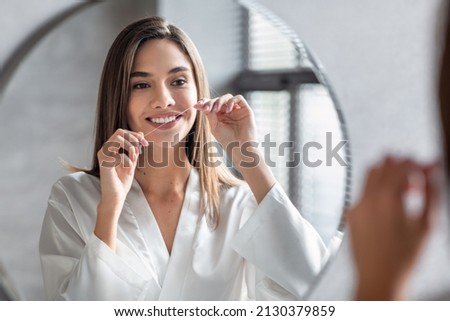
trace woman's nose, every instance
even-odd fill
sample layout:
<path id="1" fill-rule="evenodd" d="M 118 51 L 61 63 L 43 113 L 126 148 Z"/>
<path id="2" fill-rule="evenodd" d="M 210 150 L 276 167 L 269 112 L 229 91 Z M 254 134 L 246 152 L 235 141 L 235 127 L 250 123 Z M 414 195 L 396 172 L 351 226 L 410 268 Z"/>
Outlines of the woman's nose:
<path id="1" fill-rule="evenodd" d="M 175 101 L 169 89 L 165 86 L 160 86 L 156 88 L 155 87 L 154 96 L 151 103 L 153 108 L 165 108 L 173 106 L 175 103 Z"/>

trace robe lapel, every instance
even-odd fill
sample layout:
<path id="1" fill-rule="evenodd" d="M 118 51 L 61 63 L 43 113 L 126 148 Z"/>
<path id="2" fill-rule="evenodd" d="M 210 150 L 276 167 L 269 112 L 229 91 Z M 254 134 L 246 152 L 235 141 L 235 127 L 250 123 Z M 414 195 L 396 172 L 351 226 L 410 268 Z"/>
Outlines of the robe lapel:
<path id="1" fill-rule="evenodd" d="M 154 273 L 161 288 L 159 300 L 177 300 L 181 295 L 188 268 L 191 264 L 193 243 L 200 218 L 200 202 L 199 179 L 197 169 L 192 169 L 187 184 L 184 198 L 171 255 L 169 254 L 165 243 L 156 220 L 141 188 L 138 182 L 134 180 L 126 201 L 136 219 L 139 228 L 138 232 L 141 236 L 140 240 L 136 240 L 142 250 L 139 251 L 145 261 L 149 262 L 150 268 Z"/>
<path id="2" fill-rule="evenodd" d="M 145 240 L 141 244 L 142 248 L 140 252 L 146 262 L 149 262 L 150 268 L 155 274 L 157 279 L 156 282 L 162 287 L 166 272 L 168 263 L 170 258 L 163 238 L 157 223 L 144 194 L 137 180 L 134 180 L 131 189 L 127 196 L 127 202 L 126 202 L 131 209 L 136 219 L 139 229 L 138 233 L 141 235 L 141 240 Z"/>
<path id="3" fill-rule="evenodd" d="M 179 300 L 182 295 L 187 273 L 192 265 L 193 249 L 193 244 L 197 230 L 197 226 L 200 220 L 200 200 L 199 179 L 198 174 L 196 169 L 192 169 L 186 189 L 185 196 L 177 228 L 171 255 L 167 268 L 159 300 Z"/>

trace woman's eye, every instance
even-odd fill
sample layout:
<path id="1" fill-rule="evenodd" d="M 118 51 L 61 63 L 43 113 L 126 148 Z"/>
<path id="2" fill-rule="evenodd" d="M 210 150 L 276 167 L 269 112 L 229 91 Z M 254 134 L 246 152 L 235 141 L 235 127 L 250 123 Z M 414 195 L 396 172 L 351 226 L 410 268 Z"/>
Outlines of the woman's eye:
<path id="1" fill-rule="evenodd" d="M 136 83 L 138 84 L 133 85 L 133 89 L 144 89 L 149 87 L 149 85 L 145 83 Z"/>
<path id="2" fill-rule="evenodd" d="M 175 80 L 172 84 L 175 86 L 182 86 L 188 82 L 184 79 L 179 79 Z"/>

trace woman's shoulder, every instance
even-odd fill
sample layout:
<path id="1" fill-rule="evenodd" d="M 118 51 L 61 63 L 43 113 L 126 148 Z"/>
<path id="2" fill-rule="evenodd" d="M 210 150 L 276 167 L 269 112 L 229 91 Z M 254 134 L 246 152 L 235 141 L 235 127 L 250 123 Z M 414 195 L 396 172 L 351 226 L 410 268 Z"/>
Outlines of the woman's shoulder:
<path id="1" fill-rule="evenodd" d="M 95 176 L 82 172 L 76 172 L 62 176 L 53 185 L 48 201 L 48 205 L 46 213 L 46 219 L 44 224 L 55 224 L 64 227 L 61 229 L 74 229 L 78 235 L 81 235 L 83 240 L 87 241 L 92 232 L 96 217 L 96 210 L 100 196 L 100 188 L 99 179 Z"/>
<path id="2" fill-rule="evenodd" d="M 255 210 L 257 206 L 256 200 L 249 186 L 245 183 L 224 187 L 222 186 L 220 202 L 220 221 L 219 225 L 228 226 L 241 227 L 243 223 L 247 221 L 250 216 Z"/>
<path id="3" fill-rule="evenodd" d="M 222 186 L 221 191 L 221 203 L 234 203 L 239 204 L 246 205 L 250 202 L 256 202 L 254 198 L 253 194 L 250 188 L 246 182 L 244 182 L 231 186 Z"/>
<path id="4" fill-rule="evenodd" d="M 52 195 L 61 191 L 68 196 L 84 196 L 89 195 L 93 196 L 99 193 L 100 189 L 100 185 L 99 178 L 93 175 L 81 171 L 65 175 L 58 179 L 54 184 L 52 190 Z"/>

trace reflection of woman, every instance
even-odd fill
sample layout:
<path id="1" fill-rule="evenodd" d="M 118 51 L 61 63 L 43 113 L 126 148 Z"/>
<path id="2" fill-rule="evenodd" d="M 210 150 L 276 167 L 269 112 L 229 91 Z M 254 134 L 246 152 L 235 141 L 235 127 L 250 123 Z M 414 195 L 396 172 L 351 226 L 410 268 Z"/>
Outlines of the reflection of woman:
<path id="1" fill-rule="evenodd" d="M 358 272 L 358 283 L 355 299 L 374 300 L 395 300 L 405 298 L 408 281 L 431 229 L 436 212 L 439 180 L 436 176 L 437 172 L 436 165 L 420 165 L 412 161 L 387 158 L 384 163 L 372 169 L 368 176 L 365 189 L 360 200 L 348 214 L 354 256 Z M 447 28 L 445 34 L 444 50 L 441 63 L 439 89 L 439 104 L 443 134 L 443 146 L 445 158 L 445 164 L 448 184 L 450 169 L 450 6 L 446 0 L 447 10 Z M 424 204 L 422 211 L 418 216 L 409 216 L 403 199 L 405 195 L 411 188 L 411 178 L 418 175 L 422 177 L 422 182 L 418 187 L 422 189 Z"/>
<path id="2" fill-rule="evenodd" d="M 214 136 L 223 147 L 255 141 L 256 130 L 252 111 L 243 97 L 228 95 L 209 100 L 206 77 L 199 55 L 189 38 L 180 30 L 156 16 L 131 24 L 121 32 L 113 44 L 105 63 L 99 92 L 95 152 L 92 171 L 70 174 L 56 182 L 51 193 L 41 235 L 40 250 L 45 287 L 51 299 L 112 300 L 200 300 L 275 299 L 300 298 L 321 267 L 326 251 L 318 234 L 298 213 L 273 177 L 257 149 L 247 143 L 244 153 L 241 148 L 230 149 L 230 157 L 247 184 L 236 179 L 222 166 L 211 166 L 206 143 Z"/>

